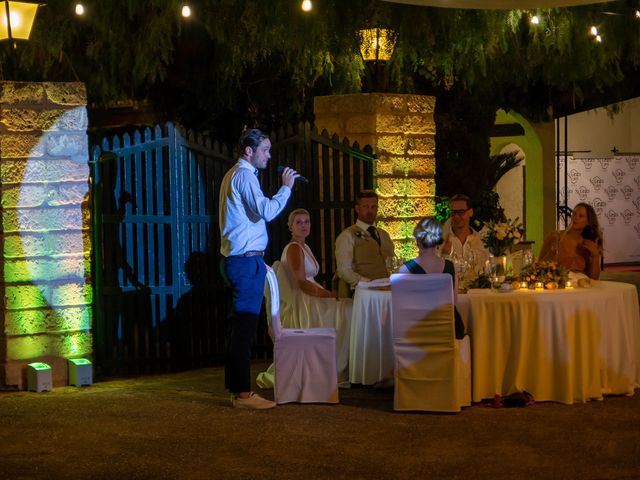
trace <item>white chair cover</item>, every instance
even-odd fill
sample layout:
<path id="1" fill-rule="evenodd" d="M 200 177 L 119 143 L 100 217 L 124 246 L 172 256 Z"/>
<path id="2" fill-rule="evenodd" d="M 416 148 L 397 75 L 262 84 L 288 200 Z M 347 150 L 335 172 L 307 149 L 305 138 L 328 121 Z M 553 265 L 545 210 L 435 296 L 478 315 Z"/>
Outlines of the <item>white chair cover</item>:
<path id="1" fill-rule="evenodd" d="M 301 329 L 282 328 L 280 321 L 278 284 L 276 274 L 271 268 L 267 266 L 267 287 L 266 291 L 268 314 L 270 318 L 274 342 L 275 385 L 275 399 L 278 404 L 294 402 L 338 403 L 338 394 L 336 356 L 336 329 L 321 328 Z"/>
<path id="2" fill-rule="evenodd" d="M 448 274 L 393 274 L 391 278 L 393 323 L 394 367 L 395 388 L 394 395 L 394 410 L 421 410 L 447 412 L 459 412 L 462 406 L 469 406 L 471 400 L 469 341 L 468 337 L 460 341 L 455 340 L 454 317 L 454 303 L 452 277 Z"/>

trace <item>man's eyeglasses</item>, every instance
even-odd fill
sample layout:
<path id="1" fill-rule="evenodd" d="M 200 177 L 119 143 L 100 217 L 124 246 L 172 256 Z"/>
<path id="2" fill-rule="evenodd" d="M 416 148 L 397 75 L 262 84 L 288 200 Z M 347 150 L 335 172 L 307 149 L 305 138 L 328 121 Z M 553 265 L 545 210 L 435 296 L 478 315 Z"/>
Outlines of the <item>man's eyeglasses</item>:
<path id="1" fill-rule="evenodd" d="M 467 209 L 463 209 L 451 210 L 451 216 L 461 216 L 465 214 L 469 209 L 468 207 Z"/>

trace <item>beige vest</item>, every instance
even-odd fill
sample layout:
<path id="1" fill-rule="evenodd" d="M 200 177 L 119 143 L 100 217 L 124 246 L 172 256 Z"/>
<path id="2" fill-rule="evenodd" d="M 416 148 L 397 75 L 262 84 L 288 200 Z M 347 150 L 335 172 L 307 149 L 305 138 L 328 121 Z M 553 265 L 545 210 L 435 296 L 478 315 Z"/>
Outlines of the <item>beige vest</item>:
<path id="1" fill-rule="evenodd" d="M 386 266 L 385 260 L 380 247 L 376 241 L 356 225 L 352 225 L 348 229 L 354 237 L 353 269 L 361 275 L 372 280 L 387 277 L 389 276 Z"/>

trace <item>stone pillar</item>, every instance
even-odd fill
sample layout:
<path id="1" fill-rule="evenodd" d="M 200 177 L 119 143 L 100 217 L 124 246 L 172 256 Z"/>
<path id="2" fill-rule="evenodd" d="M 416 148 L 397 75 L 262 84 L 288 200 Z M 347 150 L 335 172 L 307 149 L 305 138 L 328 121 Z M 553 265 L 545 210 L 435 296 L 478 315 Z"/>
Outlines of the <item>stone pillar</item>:
<path id="1" fill-rule="evenodd" d="M 357 141 L 361 147 L 368 144 L 372 146 L 377 156 L 374 167 L 375 188 L 380 198 L 378 225 L 388 231 L 395 243 L 397 255 L 402 258 L 411 258 L 418 252 L 411 234 L 419 218 L 435 214 L 435 124 L 433 116 L 436 97 L 402 94 L 370 93 L 316 97 L 314 101 L 315 124 L 319 130 L 326 129 L 329 133 L 348 138 L 351 143 Z"/>
<path id="2" fill-rule="evenodd" d="M 0 243 L 2 265 L 0 283 L 2 298 L 0 317 L 0 388 L 26 388 L 25 365 L 38 360 L 52 365 L 53 385 L 62 385 L 67 383 L 67 358 L 91 356 L 92 350 L 91 316 L 92 292 L 90 269 L 91 237 L 90 233 L 89 182 L 86 95 L 85 86 L 80 83 L 48 83 L 0 82 L 0 188 L 2 213 Z"/>

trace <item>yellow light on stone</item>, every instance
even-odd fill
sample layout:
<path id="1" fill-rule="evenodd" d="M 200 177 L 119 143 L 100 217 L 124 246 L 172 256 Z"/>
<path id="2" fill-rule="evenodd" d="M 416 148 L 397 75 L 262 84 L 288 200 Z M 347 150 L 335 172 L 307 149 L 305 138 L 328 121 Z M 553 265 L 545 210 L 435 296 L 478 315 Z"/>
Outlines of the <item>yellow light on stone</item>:
<path id="1" fill-rule="evenodd" d="M 31 3 L 4 0 L 0 4 L 0 40 L 10 39 L 28 40 L 30 36 L 31 31 L 36 14 L 39 5 Z M 7 16 L 7 11 L 10 14 Z"/>
<path id="2" fill-rule="evenodd" d="M 395 46 L 395 36 L 392 30 L 381 28 L 372 28 L 360 30 L 360 49 L 362 57 L 366 61 L 388 61 L 392 56 Z"/>

